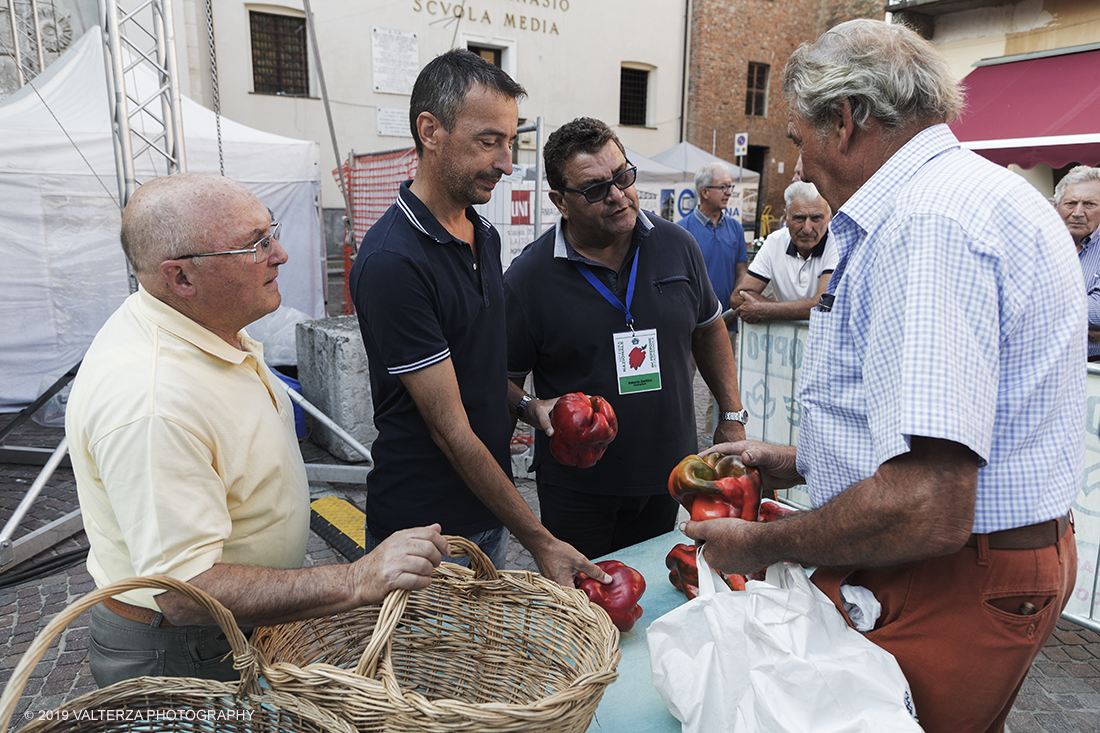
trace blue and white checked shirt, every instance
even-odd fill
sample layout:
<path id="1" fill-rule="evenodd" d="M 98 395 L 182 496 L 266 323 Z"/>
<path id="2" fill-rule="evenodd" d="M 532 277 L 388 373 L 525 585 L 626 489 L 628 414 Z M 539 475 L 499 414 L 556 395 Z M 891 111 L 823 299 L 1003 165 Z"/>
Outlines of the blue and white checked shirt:
<path id="1" fill-rule="evenodd" d="M 1080 269 L 1069 233 L 1051 205 L 1024 179 L 961 148 L 947 125 L 937 125 L 918 134 L 877 171 L 838 212 L 830 226 L 841 258 L 828 290 L 836 296 L 830 312 L 813 311 L 797 394 L 802 408 L 797 459 L 815 505 L 822 505 L 854 483 L 873 475 L 881 463 L 908 451 L 910 435 L 946 439 L 966 445 L 981 458 L 974 532 L 986 533 L 1064 516 L 1081 485 L 1084 460 L 1086 309 Z"/>
<path id="2" fill-rule="evenodd" d="M 1087 297 L 1088 319 L 1090 326 L 1100 327 L 1100 227 L 1083 239 L 1081 248 L 1078 252 L 1078 258 L 1082 269 Z M 1100 354 L 1100 342 L 1088 342 L 1088 357 Z"/>

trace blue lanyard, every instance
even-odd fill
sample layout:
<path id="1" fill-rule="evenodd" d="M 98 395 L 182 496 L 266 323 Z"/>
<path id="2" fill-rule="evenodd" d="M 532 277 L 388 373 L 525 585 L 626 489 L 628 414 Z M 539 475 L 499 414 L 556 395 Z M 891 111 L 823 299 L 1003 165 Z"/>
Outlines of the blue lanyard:
<path id="1" fill-rule="evenodd" d="M 630 306 L 632 302 L 635 287 L 639 252 L 640 246 L 635 253 L 629 277 L 625 304 L 598 278 L 593 273 L 587 264 L 573 260 L 573 263 L 577 269 L 609 303 L 625 315 L 627 324 L 633 334 L 634 330 L 634 320 L 630 312 Z"/>

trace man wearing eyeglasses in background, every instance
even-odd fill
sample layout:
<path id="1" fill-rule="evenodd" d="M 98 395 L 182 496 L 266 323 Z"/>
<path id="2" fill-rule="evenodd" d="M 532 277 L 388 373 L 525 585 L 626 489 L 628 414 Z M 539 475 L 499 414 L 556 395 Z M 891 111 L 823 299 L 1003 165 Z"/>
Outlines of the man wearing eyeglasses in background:
<path id="1" fill-rule="evenodd" d="M 168 575 L 201 588 L 225 605 L 244 628 L 337 613 L 380 601 L 394 588 L 424 588 L 448 547 L 435 525 L 402 532 L 356 563 L 302 569 L 309 527 L 309 492 L 290 401 L 263 359 L 262 346 L 247 336 L 245 326 L 278 308 L 281 298 L 276 275 L 288 256 L 278 243 L 279 223 L 246 187 L 227 178 L 206 174 L 180 174 L 152 180 L 135 191 L 122 216 L 121 242 L 141 287 L 104 323 L 83 360 L 66 408 L 66 434 L 89 546 L 88 569 L 99 588 L 135 576 Z M 225 635 L 195 603 L 175 593 L 134 590 L 93 607 L 90 625 L 90 668 L 99 686 L 145 675 L 237 680 Z"/>
<path id="2" fill-rule="evenodd" d="M 543 525 L 590 558 L 600 556 L 673 530 L 678 507 L 667 491 L 667 477 L 680 460 L 697 450 L 689 357 L 694 356 L 702 376 L 731 419 L 720 422 L 714 440 L 745 434 L 732 353 L 722 313 L 697 244 L 687 232 L 656 215 L 641 212 L 634 184 L 636 173 L 620 141 L 604 122 L 580 117 L 556 130 L 548 139 L 543 153 L 551 199 L 562 215 L 558 224 L 531 244 L 513 262 L 504 276 L 508 330 L 508 373 L 513 382 L 510 398 L 519 418 L 543 430 L 536 433 L 536 472 Z M 562 465 L 548 453 L 549 412 L 559 396 L 573 391 L 604 397 L 618 417 L 618 434 L 601 459 L 590 469 Z M 519 388 L 533 370 L 536 399 Z"/>
<path id="3" fill-rule="evenodd" d="M 726 214 L 726 209 L 733 190 L 733 179 L 726 164 L 715 161 L 698 170 L 694 179 L 697 204 L 696 209 L 676 223 L 691 233 L 699 245 L 707 268 L 708 275 L 724 311 L 735 307 L 731 300 L 735 284 L 747 273 L 748 263 L 747 245 L 742 224 L 734 217 Z M 715 426 L 713 399 L 707 399 L 704 423 L 706 434 L 700 438 L 707 442 Z M 733 351 L 735 355 L 738 330 L 737 317 L 731 312 L 724 317 Z"/>

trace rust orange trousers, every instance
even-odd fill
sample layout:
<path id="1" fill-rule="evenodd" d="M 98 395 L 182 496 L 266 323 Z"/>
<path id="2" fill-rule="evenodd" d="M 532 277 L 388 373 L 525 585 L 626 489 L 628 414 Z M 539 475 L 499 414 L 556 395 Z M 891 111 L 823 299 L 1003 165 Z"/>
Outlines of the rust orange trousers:
<path id="1" fill-rule="evenodd" d="M 1056 545 L 1036 550 L 989 550 L 985 536 L 978 536 L 978 547 L 965 547 L 954 554 L 897 567 L 861 570 L 818 568 L 811 579 L 844 613 L 838 589 L 844 581 L 870 589 L 882 605 L 882 615 L 866 637 L 893 654 L 909 682 L 921 726 L 928 733 L 1000 733 L 1030 666 L 1053 631 L 1073 589 L 1078 561 L 1072 526 Z"/>

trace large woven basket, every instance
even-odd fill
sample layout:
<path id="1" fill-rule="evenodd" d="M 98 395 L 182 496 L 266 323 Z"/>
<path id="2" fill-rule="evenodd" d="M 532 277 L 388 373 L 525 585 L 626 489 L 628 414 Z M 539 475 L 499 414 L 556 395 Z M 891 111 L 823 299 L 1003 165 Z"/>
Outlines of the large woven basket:
<path id="1" fill-rule="evenodd" d="M 240 682 L 229 683 L 192 678 L 144 677 L 123 681 L 79 697 L 50 712 L 30 711 L 36 719 L 21 729 L 21 733 L 108 732 L 158 733 L 182 731 L 272 733 L 354 733 L 354 729 L 345 719 L 286 693 L 261 690 L 257 677 L 258 667 L 256 655 L 225 606 L 192 585 L 164 576 L 130 579 L 92 592 L 60 612 L 38 635 L 22 657 L 0 699 L 0 731 L 6 731 L 31 672 L 55 638 L 78 615 L 106 598 L 134 589 L 149 588 L 170 590 L 186 595 L 207 610 L 227 636 L 231 646 L 235 667 L 241 674 Z"/>
<path id="2" fill-rule="evenodd" d="M 470 556 L 472 569 L 445 562 L 434 572 L 430 586 L 420 591 L 392 591 L 381 606 L 254 631 L 253 642 L 266 661 L 261 675 L 275 689 L 294 694 L 344 715 L 361 731 L 453 733 L 499 731 L 582 733 L 589 725 L 605 689 L 617 676 L 616 667 L 621 656 L 618 632 L 603 609 L 596 608 L 580 590 L 562 587 L 536 573 L 497 570 L 476 545 L 461 537 L 447 537 L 453 554 Z"/>

